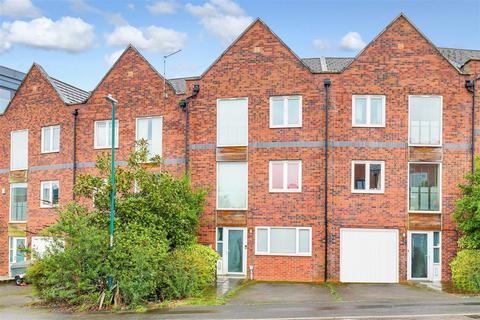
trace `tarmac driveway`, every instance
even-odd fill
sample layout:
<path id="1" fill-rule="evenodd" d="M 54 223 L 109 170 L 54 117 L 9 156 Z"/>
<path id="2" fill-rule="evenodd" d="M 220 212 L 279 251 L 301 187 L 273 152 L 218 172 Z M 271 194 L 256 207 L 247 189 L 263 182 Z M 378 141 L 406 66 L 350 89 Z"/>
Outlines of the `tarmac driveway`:
<path id="1" fill-rule="evenodd" d="M 465 297 L 442 292 L 418 286 L 397 284 L 302 284 L 280 283 L 262 283 L 260 282 L 246 287 L 230 300 L 228 304 L 238 305 L 261 304 L 277 304 L 314 303 L 331 304 L 337 302 L 379 303 L 402 302 L 457 302 L 463 301 Z"/>

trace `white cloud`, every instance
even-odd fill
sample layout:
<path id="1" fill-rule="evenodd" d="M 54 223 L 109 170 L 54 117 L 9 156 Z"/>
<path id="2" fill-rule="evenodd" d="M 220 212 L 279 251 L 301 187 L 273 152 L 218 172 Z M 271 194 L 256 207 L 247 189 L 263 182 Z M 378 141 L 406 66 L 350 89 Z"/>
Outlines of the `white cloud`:
<path id="1" fill-rule="evenodd" d="M 124 45 L 131 44 L 138 48 L 152 52 L 167 53 L 181 49 L 184 45 L 187 38 L 186 34 L 175 30 L 154 26 L 140 29 L 129 25 L 116 27 L 114 31 L 106 36 L 107 45 Z"/>
<path id="2" fill-rule="evenodd" d="M 200 18 L 200 22 L 204 28 L 222 40 L 225 44 L 230 42 L 236 38 L 253 20 L 253 18 L 247 15 L 244 11 L 238 4 L 231 0 L 210 0 L 202 5 L 194 5 L 189 2 L 186 6 L 187 11 Z"/>
<path id="3" fill-rule="evenodd" d="M 314 39 L 312 43 L 314 49 L 318 51 L 322 51 L 326 50 L 330 48 L 330 45 L 328 41 L 323 39 L 317 38 L 318 39 Z"/>
<path id="4" fill-rule="evenodd" d="M 75 11 L 92 13 L 100 16 L 104 18 L 108 23 L 119 26 L 123 25 L 127 25 L 129 23 L 122 17 L 121 13 L 117 13 L 107 12 L 100 9 L 91 5 L 84 0 L 69 0 L 71 6 Z"/>
<path id="5" fill-rule="evenodd" d="M 159 1 L 152 5 L 147 5 L 147 8 L 151 14 L 157 15 L 164 14 L 172 14 L 176 12 L 177 10 L 177 4 L 172 1 Z"/>
<path id="6" fill-rule="evenodd" d="M 40 17 L 40 10 L 34 6 L 31 0 L 0 0 L 0 15 L 6 16 L 19 17 Z"/>
<path id="7" fill-rule="evenodd" d="M 133 10 L 135 10 L 135 4 L 134 3 L 130 3 L 128 4 L 127 5 L 128 9 Z"/>
<path id="8" fill-rule="evenodd" d="M 124 50 L 117 50 L 109 55 L 105 55 L 104 58 L 105 61 L 108 66 L 112 66 L 118 59 L 120 57 Z"/>
<path id="9" fill-rule="evenodd" d="M 364 40 L 362 39 L 360 34 L 357 32 L 349 32 L 342 38 L 341 43 L 341 47 L 342 49 L 352 51 L 362 49 L 364 48 L 366 44 Z"/>
<path id="10" fill-rule="evenodd" d="M 48 18 L 42 17 L 27 22 L 18 20 L 11 22 L 4 22 L 0 28 L 0 49 L 8 49 L 14 44 L 21 44 L 38 48 L 64 50 L 70 52 L 79 52 L 87 49 L 93 46 L 95 37 L 93 26 L 85 22 L 81 18 L 63 17 L 55 22 Z"/>

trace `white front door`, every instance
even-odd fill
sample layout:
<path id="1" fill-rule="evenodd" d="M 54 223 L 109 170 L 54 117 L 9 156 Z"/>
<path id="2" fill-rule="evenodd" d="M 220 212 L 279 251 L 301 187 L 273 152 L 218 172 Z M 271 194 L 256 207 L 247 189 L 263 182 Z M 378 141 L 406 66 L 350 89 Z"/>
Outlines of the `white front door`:
<path id="1" fill-rule="evenodd" d="M 398 229 L 381 229 L 341 228 L 340 231 L 340 282 L 379 283 L 394 283 L 398 282 Z"/>
<path id="2" fill-rule="evenodd" d="M 9 237 L 9 275 L 12 275 L 11 270 L 12 263 L 13 264 L 23 262 L 25 261 L 26 255 L 25 251 L 26 247 L 26 238 L 24 237 Z"/>
<path id="3" fill-rule="evenodd" d="M 220 274 L 227 275 L 245 275 L 246 267 L 246 245 L 247 247 L 245 229 L 243 228 L 223 227 L 225 228 L 217 228 L 217 241 L 216 245 L 217 251 L 221 256 L 221 262 L 219 265 L 220 270 L 218 270 Z"/>
<path id="4" fill-rule="evenodd" d="M 408 236 L 408 280 L 441 281 L 441 232 L 437 231 L 409 231 Z"/>

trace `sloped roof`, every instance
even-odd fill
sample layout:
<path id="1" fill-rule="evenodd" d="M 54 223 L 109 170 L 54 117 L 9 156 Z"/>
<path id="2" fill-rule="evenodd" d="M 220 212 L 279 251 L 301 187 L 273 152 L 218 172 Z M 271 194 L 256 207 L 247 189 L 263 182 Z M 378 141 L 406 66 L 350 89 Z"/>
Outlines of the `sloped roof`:
<path id="1" fill-rule="evenodd" d="M 461 49 L 455 48 L 446 48 L 438 47 L 439 50 L 442 54 L 444 56 L 453 64 L 458 68 L 461 68 L 468 60 L 473 59 L 480 59 L 480 50 Z"/>
<path id="2" fill-rule="evenodd" d="M 354 60 L 350 57 L 326 57 L 324 58 L 306 58 L 302 59 L 303 63 L 308 66 L 312 73 L 340 72 Z M 324 59 L 324 62 L 321 60 Z"/>
<path id="3" fill-rule="evenodd" d="M 45 77 L 51 84 L 56 91 L 60 98 L 67 104 L 75 104 L 82 103 L 90 96 L 90 92 L 88 92 L 59 80 L 51 77 L 46 72 L 39 64 L 35 64 L 41 71 Z"/>

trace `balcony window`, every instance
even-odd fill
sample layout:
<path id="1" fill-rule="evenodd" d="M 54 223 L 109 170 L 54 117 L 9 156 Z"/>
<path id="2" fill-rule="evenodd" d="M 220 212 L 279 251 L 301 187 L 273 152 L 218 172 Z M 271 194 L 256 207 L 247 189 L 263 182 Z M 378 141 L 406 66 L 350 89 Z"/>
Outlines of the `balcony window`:
<path id="1" fill-rule="evenodd" d="M 440 164 L 416 163 L 409 163 L 409 211 L 439 212 L 440 210 L 441 195 L 440 170 Z"/>

